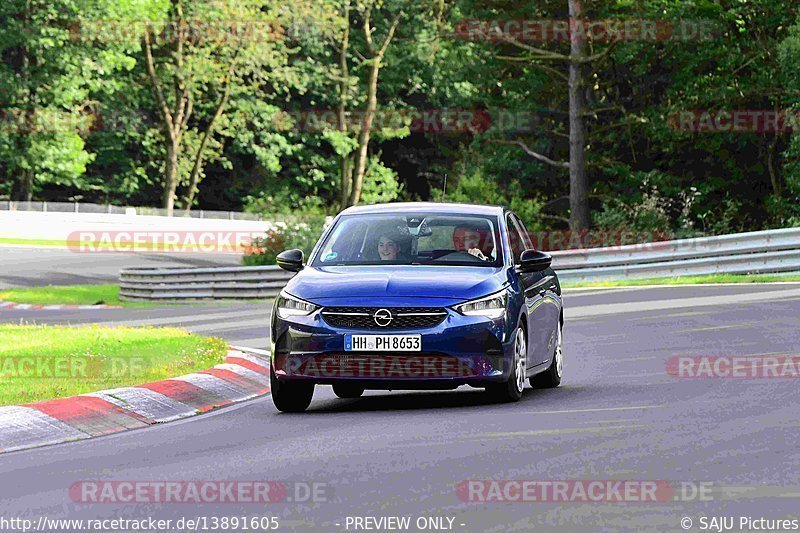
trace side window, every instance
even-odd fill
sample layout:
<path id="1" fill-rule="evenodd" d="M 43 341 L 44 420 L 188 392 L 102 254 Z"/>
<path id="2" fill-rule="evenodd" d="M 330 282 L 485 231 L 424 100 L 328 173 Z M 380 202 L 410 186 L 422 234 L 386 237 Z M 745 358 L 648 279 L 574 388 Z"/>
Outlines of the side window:
<path id="1" fill-rule="evenodd" d="M 521 254 L 526 248 L 526 237 L 520 229 L 520 228 L 512 214 L 507 217 L 507 225 L 509 238 L 509 242 L 514 259 L 515 264 L 519 263 Z"/>
<path id="2" fill-rule="evenodd" d="M 521 219 L 515 215 L 511 215 L 513 219 L 518 226 L 521 234 L 524 240 L 524 245 L 525 249 L 535 249 L 532 240 L 528 231 Z"/>

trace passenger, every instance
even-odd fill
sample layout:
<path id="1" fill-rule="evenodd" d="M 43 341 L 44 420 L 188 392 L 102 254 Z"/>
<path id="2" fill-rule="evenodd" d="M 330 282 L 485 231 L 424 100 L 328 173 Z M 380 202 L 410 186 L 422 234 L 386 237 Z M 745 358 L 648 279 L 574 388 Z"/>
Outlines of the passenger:
<path id="1" fill-rule="evenodd" d="M 382 234 L 379 239 L 378 244 L 378 253 L 381 259 L 381 260 L 392 261 L 398 260 L 398 256 L 400 249 L 398 242 L 388 234 Z"/>

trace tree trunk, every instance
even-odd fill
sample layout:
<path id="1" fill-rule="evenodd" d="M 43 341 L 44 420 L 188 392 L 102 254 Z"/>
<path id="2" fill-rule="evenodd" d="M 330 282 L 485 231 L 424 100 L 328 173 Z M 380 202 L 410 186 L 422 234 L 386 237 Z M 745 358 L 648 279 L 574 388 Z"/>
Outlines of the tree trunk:
<path id="1" fill-rule="evenodd" d="M 175 199 L 178 181 L 178 161 L 179 147 L 177 142 L 167 142 L 167 153 L 165 171 L 165 181 L 163 193 L 163 208 L 167 210 L 167 216 L 173 216 L 175 203 Z"/>
<path id="2" fill-rule="evenodd" d="M 356 165 L 352 180 L 352 189 L 350 195 L 350 205 L 356 205 L 359 203 L 361 194 L 368 156 L 368 148 L 371 135 L 372 124 L 377 105 L 377 90 L 379 73 L 381 65 L 382 57 L 374 57 L 374 61 L 371 67 L 370 76 L 368 83 L 368 92 L 367 109 L 360 129 L 358 147 L 356 157 Z"/>
<path id="3" fill-rule="evenodd" d="M 353 161 L 352 160 L 352 155 L 348 154 L 340 157 L 340 175 L 341 197 L 341 208 L 342 210 L 349 207 L 350 184 L 352 180 Z"/>
<path id="4" fill-rule="evenodd" d="M 364 33 L 371 60 L 370 71 L 368 82 L 368 91 L 367 108 L 359 133 L 355 167 L 350 195 L 350 205 L 357 205 L 360 199 L 368 155 L 368 148 L 374 116 L 377 106 L 377 94 L 379 74 L 384 56 L 403 15 L 402 11 L 394 17 L 383 43 L 378 47 L 374 45 L 370 21 L 372 4 L 365 13 L 364 22 Z"/>
<path id="5" fill-rule="evenodd" d="M 570 135 L 570 230 L 577 231 L 588 229 L 589 225 L 588 190 L 588 181 L 586 169 L 586 128 L 584 115 L 586 106 L 583 82 L 583 61 L 586 56 L 586 44 L 584 31 L 576 30 L 577 25 L 582 23 L 583 15 L 582 0 L 569 0 L 569 7 L 571 30 L 571 48 L 569 70 L 569 113 Z"/>
<path id="6" fill-rule="evenodd" d="M 185 203 L 184 208 L 186 213 L 190 212 L 196 195 L 199 189 L 200 173 L 203 167 L 204 153 L 207 147 L 209 141 L 214 132 L 215 124 L 223 114 L 230 96 L 231 86 L 230 80 L 235 68 L 235 64 L 238 54 L 237 52 L 231 60 L 224 83 L 223 94 L 211 119 L 204 133 L 198 150 L 195 155 L 195 159 L 191 173 L 188 193 L 184 199 Z"/>
<path id="7" fill-rule="evenodd" d="M 32 169 L 23 169 L 22 183 L 22 187 L 20 195 L 21 199 L 27 202 L 31 202 L 33 197 L 34 173 Z"/>
<path id="8" fill-rule="evenodd" d="M 175 64 L 175 72 L 172 74 L 175 94 L 174 108 L 170 108 L 156 70 L 151 41 L 151 29 L 147 28 L 144 33 L 143 44 L 147 72 L 155 94 L 165 136 L 166 148 L 165 171 L 162 205 L 167 211 L 168 216 L 173 216 L 178 180 L 178 163 L 181 150 L 181 138 L 187 127 L 188 121 L 192 113 L 193 104 L 190 90 L 184 79 L 184 57 L 185 27 L 181 0 L 171 0 L 170 20 L 178 28 L 175 49 L 172 53 Z"/>
<path id="9" fill-rule="evenodd" d="M 22 45 L 22 70 L 21 75 L 23 83 L 23 89 L 25 97 L 25 105 L 23 111 L 26 115 L 26 122 L 28 119 L 27 114 L 31 112 L 34 116 L 30 117 L 32 127 L 35 122 L 35 96 L 33 87 L 30 79 L 31 77 L 31 60 L 27 40 L 30 35 L 31 7 L 31 1 L 27 0 L 25 5 L 24 22 L 25 39 Z M 22 177 L 19 195 L 19 199 L 27 202 L 31 202 L 33 197 L 34 181 L 34 171 L 30 168 L 22 169 Z M 29 157 L 30 151 L 30 146 L 29 137 L 23 134 L 20 139 L 22 147 L 22 153 Z M 32 161 L 28 160 L 29 166 Z"/>
<path id="10" fill-rule="evenodd" d="M 775 151 L 778 141 L 777 133 L 773 140 L 767 147 L 767 166 L 769 173 L 774 195 L 778 198 L 781 198 L 783 194 L 783 189 L 778 172 L 775 167 L 774 161 Z"/>
<path id="11" fill-rule="evenodd" d="M 342 133 L 347 132 L 346 115 L 345 117 L 348 97 L 348 86 L 349 70 L 347 62 L 347 56 L 349 48 L 350 16 L 350 2 L 346 1 L 344 6 L 345 10 L 344 14 L 345 26 L 340 50 L 339 65 L 340 74 L 338 113 L 339 129 Z M 352 155 L 349 153 L 340 155 L 339 167 L 340 175 L 340 197 L 341 211 L 349 206 L 350 185 L 352 178 Z"/>

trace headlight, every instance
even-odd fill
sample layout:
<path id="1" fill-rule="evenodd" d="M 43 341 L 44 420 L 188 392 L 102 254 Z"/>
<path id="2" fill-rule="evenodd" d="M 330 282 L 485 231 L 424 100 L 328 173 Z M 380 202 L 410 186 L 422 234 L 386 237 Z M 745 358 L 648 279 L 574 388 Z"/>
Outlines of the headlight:
<path id="1" fill-rule="evenodd" d="M 501 318 L 505 314 L 507 301 L 507 289 L 503 290 L 488 296 L 461 304 L 454 307 L 456 311 L 463 315 L 470 316 L 481 316 L 493 319 Z"/>
<path id="2" fill-rule="evenodd" d="M 279 318 L 285 318 L 293 316 L 307 316 L 316 310 L 317 306 L 309 302 L 304 301 L 294 297 L 283 291 L 278 295 L 276 306 Z"/>

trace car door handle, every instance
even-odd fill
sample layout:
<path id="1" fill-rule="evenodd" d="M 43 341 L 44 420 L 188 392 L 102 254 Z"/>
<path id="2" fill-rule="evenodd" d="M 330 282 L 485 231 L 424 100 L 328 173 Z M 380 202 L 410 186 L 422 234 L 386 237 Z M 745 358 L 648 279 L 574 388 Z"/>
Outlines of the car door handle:
<path id="1" fill-rule="evenodd" d="M 556 287 L 554 286 L 556 285 L 551 285 L 546 288 L 540 290 L 539 293 L 540 296 L 545 296 L 545 294 L 549 291 L 554 291 Z"/>

